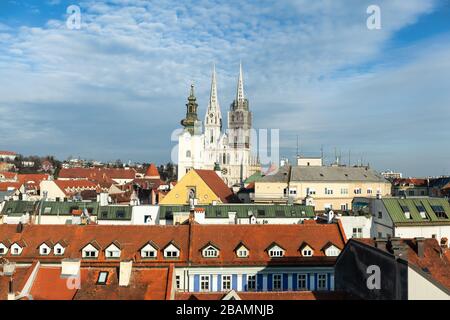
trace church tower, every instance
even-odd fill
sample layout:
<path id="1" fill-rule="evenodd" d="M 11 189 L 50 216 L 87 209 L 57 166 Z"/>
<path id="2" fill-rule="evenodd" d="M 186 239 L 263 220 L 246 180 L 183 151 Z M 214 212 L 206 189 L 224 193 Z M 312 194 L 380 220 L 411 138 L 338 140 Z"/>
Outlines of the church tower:
<path id="1" fill-rule="evenodd" d="M 230 146 L 234 148 L 239 148 L 250 149 L 250 130 L 252 127 L 252 114 L 249 110 L 249 104 L 248 99 L 245 98 L 244 89 L 244 83 L 243 76 L 242 65 L 240 65 L 240 69 L 238 82 L 237 86 L 236 97 L 230 107 L 228 114 L 229 142 Z"/>
<path id="2" fill-rule="evenodd" d="M 204 124 L 205 128 L 205 143 L 206 149 L 216 149 L 222 132 L 222 119 L 220 107 L 218 99 L 216 75 L 215 66 L 213 66 L 211 85 L 210 97 L 207 110 L 205 116 Z M 216 161 L 216 159 L 213 160 Z"/>
<path id="3" fill-rule="evenodd" d="M 198 125 L 198 121 L 197 110 L 198 106 L 194 92 L 194 86 L 192 83 L 190 91 L 190 94 L 188 98 L 188 102 L 186 105 L 187 110 L 186 111 L 186 118 L 182 120 L 181 121 L 181 125 L 192 135 L 196 132 L 196 128 Z"/>

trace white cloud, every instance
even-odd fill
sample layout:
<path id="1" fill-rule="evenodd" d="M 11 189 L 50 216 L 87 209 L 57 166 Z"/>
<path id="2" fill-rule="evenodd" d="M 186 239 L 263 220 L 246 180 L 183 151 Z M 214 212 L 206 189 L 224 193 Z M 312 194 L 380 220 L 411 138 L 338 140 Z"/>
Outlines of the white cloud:
<path id="1" fill-rule="evenodd" d="M 339 115 L 329 106 L 336 104 L 344 108 L 350 103 L 355 103 L 355 87 L 374 86 L 389 70 L 373 75 L 359 74 L 343 77 L 340 71 L 375 61 L 383 56 L 384 43 L 399 29 L 415 22 L 420 15 L 432 11 L 436 2 L 419 0 L 403 1 L 377 1 L 382 10 L 382 30 L 370 32 L 366 27 L 366 8 L 373 1 L 327 1 L 317 2 L 302 0 L 269 3 L 232 1 L 154 2 L 135 0 L 114 0 L 110 1 L 82 1 L 82 30 L 66 30 L 65 20 L 51 20 L 42 28 L 20 28 L 14 37 L 0 25 L 0 69 L 3 75 L 0 79 L 0 114 L 17 112 L 26 109 L 33 123 L 33 114 L 39 114 L 43 109 L 59 114 L 50 135 L 59 134 L 60 141 L 71 141 L 73 133 L 66 133 L 72 112 L 77 112 L 85 130 L 77 133 L 77 140 L 70 146 L 74 150 L 82 150 L 86 144 L 98 150 L 101 157 L 111 137 L 103 136 L 109 122 L 117 126 L 113 132 L 117 133 L 117 158 L 129 153 L 142 156 L 142 147 L 147 149 L 146 157 L 169 158 L 170 149 L 167 145 L 167 155 L 154 155 L 151 150 L 170 144 L 170 131 L 178 127 L 179 120 L 184 114 L 184 103 L 190 81 L 196 82 L 201 111 L 206 108 L 211 63 L 216 62 L 219 74 L 219 96 L 224 113 L 233 98 L 239 60 L 243 59 L 248 94 L 257 126 L 276 125 L 275 119 L 287 129 L 299 128 L 297 124 L 290 125 L 294 116 L 300 118 L 302 131 L 316 133 L 328 127 L 324 120 Z M 9 132 L 20 129 L 21 123 L 11 117 Z M 120 151 L 131 139 L 137 139 L 136 146 L 126 152 Z M 91 140 L 92 132 L 99 138 L 98 143 Z M 375 90 L 385 90 L 381 84 Z"/>

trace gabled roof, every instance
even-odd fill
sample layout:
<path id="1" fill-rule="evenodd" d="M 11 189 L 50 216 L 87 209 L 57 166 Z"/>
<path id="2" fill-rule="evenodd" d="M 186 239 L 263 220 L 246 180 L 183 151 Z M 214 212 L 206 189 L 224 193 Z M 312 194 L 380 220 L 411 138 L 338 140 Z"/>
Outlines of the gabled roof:
<path id="1" fill-rule="evenodd" d="M 270 251 L 273 247 L 277 246 L 278 247 L 284 251 L 286 251 L 286 249 L 282 247 L 282 246 L 275 242 L 272 242 L 266 249 L 266 251 Z"/>
<path id="2" fill-rule="evenodd" d="M 151 240 L 147 242 L 139 249 L 142 250 L 144 248 L 148 245 L 152 246 L 154 249 L 158 250 L 161 248 L 153 241 Z"/>
<path id="3" fill-rule="evenodd" d="M 200 177 L 216 195 L 220 198 L 223 203 L 238 202 L 237 198 L 229 187 L 225 183 L 216 173 L 215 171 L 211 170 L 201 170 L 195 169 L 195 171 Z"/>
<path id="4" fill-rule="evenodd" d="M 51 240 L 47 240 L 43 242 L 38 246 L 38 248 L 44 244 L 48 247 L 51 248 L 55 245 L 54 244 Z"/>
<path id="5" fill-rule="evenodd" d="M 101 250 L 101 246 L 99 244 L 96 240 L 92 240 L 92 241 L 83 246 L 81 249 L 82 250 L 88 246 L 91 245 L 96 249 L 100 251 Z"/>
<path id="6" fill-rule="evenodd" d="M 116 248 L 121 249 L 122 249 L 122 247 L 120 243 L 116 240 L 114 240 L 114 241 L 110 243 L 110 244 L 106 246 L 106 248 L 111 247 L 109 246 L 114 245 Z"/>
<path id="7" fill-rule="evenodd" d="M 165 249 L 171 245 L 172 245 L 178 249 L 179 251 L 180 249 L 179 243 L 178 245 L 177 242 L 173 240 L 172 240 L 166 245 L 165 245 L 163 249 L 165 250 Z"/>
<path id="8" fill-rule="evenodd" d="M 145 175 L 147 177 L 151 177 L 157 179 L 161 178 L 160 177 L 158 170 L 154 164 L 152 162 L 147 169 Z"/>
<path id="9" fill-rule="evenodd" d="M 315 250 L 313 246 L 308 243 L 309 242 L 304 241 L 304 243 L 303 241 L 299 248 L 300 251 L 304 249 L 307 246 L 311 248 L 313 250 Z M 327 242 L 324 247 L 328 245 L 331 242 Z"/>
<path id="10" fill-rule="evenodd" d="M 218 250 L 220 250 L 219 246 L 218 246 L 210 241 L 207 242 L 209 243 L 207 243 L 201 248 L 200 249 L 201 251 L 211 246 Z"/>
<path id="11" fill-rule="evenodd" d="M 333 246 L 338 249 L 341 250 L 342 250 L 342 246 L 341 248 L 333 243 L 334 242 L 329 241 L 328 243 L 324 245 L 321 249 L 323 251 L 327 250 L 329 247 Z"/>
<path id="12" fill-rule="evenodd" d="M 234 251 L 236 252 L 239 248 L 244 247 L 248 250 L 250 249 L 248 248 L 241 240 L 235 248 Z"/>

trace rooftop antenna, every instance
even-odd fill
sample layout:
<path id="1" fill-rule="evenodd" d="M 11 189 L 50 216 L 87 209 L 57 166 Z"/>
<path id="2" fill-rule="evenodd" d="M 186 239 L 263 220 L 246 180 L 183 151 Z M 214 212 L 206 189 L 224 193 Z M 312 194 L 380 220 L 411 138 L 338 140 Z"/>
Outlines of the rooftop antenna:
<path id="1" fill-rule="evenodd" d="M 348 167 L 352 166 L 351 165 L 351 149 L 349 149 L 348 158 Z"/>
<path id="2" fill-rule="evenodd" d="M 324 152 L 323 143 L 321 146 L 321 159 L 323 163 L 324 160 Z"/>
<path id="3" fill-rule="evenodd" d="M 297 134 L 297 146 L 296 149 L 297 147 L 296 152 L 297 158 L 299 155 L 299 138 Z"/>

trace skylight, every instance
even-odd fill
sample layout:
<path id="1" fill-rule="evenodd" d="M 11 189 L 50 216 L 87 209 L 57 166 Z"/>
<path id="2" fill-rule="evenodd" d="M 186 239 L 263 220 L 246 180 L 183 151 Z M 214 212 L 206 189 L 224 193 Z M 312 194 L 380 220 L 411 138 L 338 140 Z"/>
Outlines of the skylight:
<path id="1" fill-rule="evenodd" d="M 448 217 L 444 209 L 441 205 L 433 205 L 431 206 L 434 212 L 438 218 L 443 219 L 448 219 Z"/>
<path id="2" fill-rule="evenodd" d="M 106 284 L 107 279 L 109 274 L 109 272 L 105 271 L 101 271 L 99 274 L 97 281 L 97 284 L 101 284 L 102 285 Z"/>

